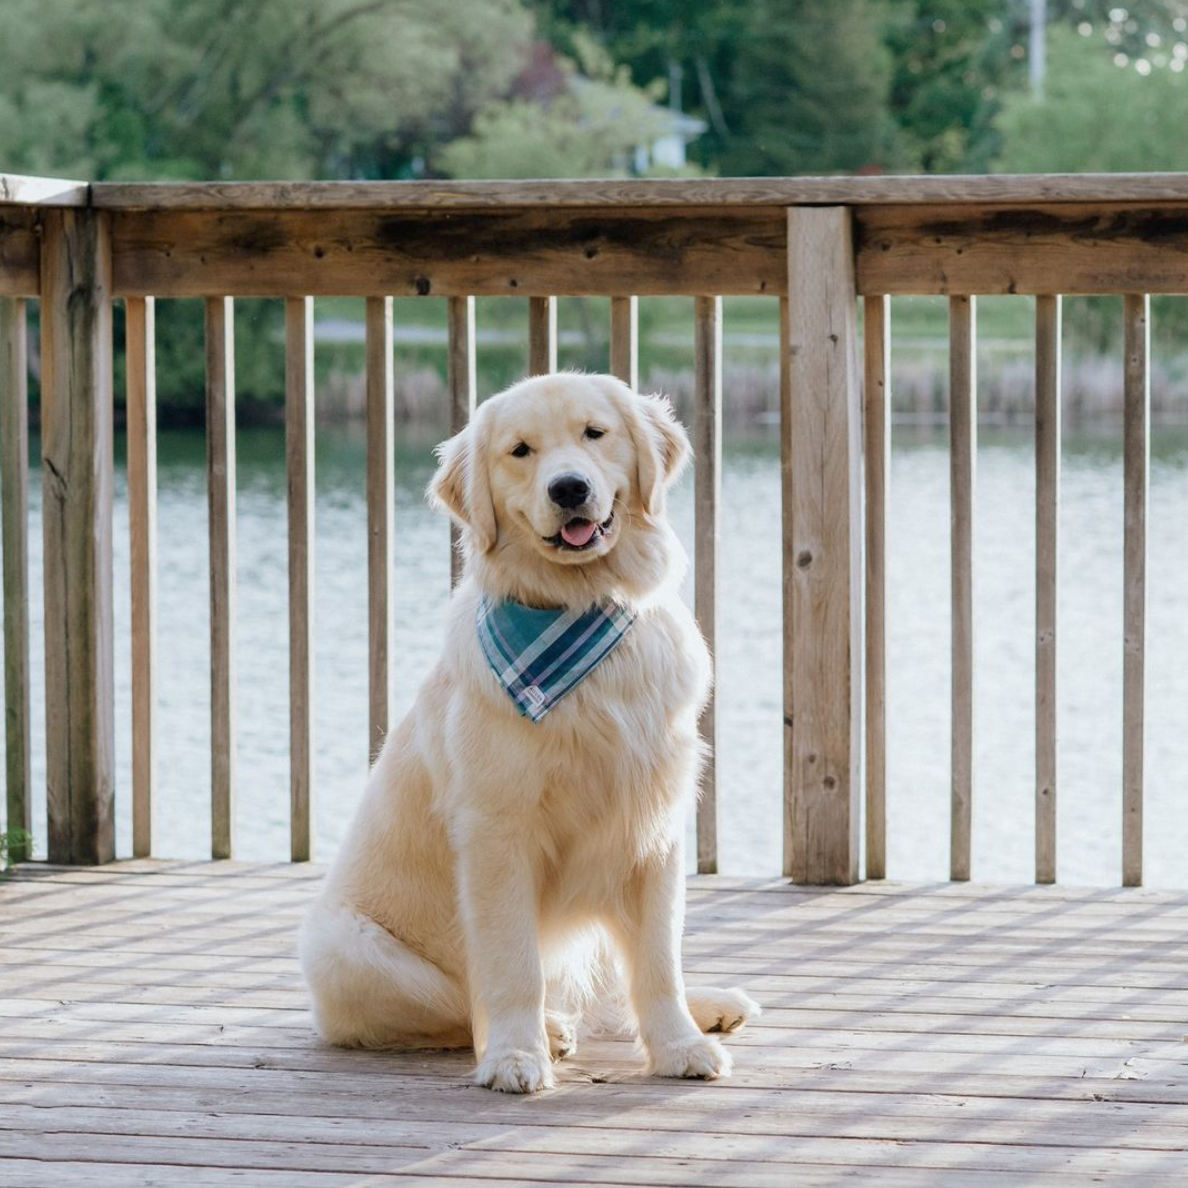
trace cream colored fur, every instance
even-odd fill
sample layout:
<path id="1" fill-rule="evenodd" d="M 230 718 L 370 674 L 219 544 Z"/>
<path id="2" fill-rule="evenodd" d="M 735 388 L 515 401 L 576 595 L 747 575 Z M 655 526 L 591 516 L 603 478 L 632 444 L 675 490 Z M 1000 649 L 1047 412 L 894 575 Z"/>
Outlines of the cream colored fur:
<path id="1" fill-rule="evenodd" d="M 604 1015 L 617 999 L 627 999 L 652 1073 L 713 1078 L 730 1073 L 730 1057 L 710 1031 L 733 1031 L 760 1010 L 741 990 L 684 990 L 679 953 L 684 911 L 684 824 L 701 765 L 696 720 L 709 689 L 707 648 L 677 590 L 687 562 L 664 514 L 664 490 L 688 459 L 688 441 L 665 400 L 637 395 L 612 377 L 566 373 L 529 379 L 482 404 L 468 427 L 444 445 L 430 495 L 462 524 L 467 569 L 452 602 L 445 649 L 408 716 L 386 740 L 351 828 L 303 928 L 300 951 L 318 1028 L 330 1043 L 370 1047 L 475 1046 L 479 1084 L 525 1093 L 553 1085 L 552 1060 L 572 1052 L 581 1014 Z M 584 606 L 609 596 L 634 606 L 639 620 L 609 657 L 538 724 L 522 718 L 487 666 L 475 634 L 476 603 L 483 592 L 541 607 Z M 547 542 L 570 517 L 546 493 L 552 477 L 576 469 L 593 480 L 592 519 L 614 522 L 587 552 L 566 552 Z M 533 450 L 526 458 L 512 455 L 522 441 Z"/>

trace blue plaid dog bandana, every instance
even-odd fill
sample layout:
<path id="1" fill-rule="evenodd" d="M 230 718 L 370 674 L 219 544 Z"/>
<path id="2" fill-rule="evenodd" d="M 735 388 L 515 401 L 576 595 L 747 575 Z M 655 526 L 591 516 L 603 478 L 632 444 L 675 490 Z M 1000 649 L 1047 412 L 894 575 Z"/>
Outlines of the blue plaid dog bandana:
<path id="1" fill-rule="evenodd" d="M 610 654 L 635 621 L 636 614 L 614 602 L 580 611 L 557 609 L 538 610 L 512 601 L 495 602 L 484 596 L 479 605 L 476 617 L 478 639 L 488 662 L 521 714 L 538 723 L 566 693 L 572 690 Z"/>

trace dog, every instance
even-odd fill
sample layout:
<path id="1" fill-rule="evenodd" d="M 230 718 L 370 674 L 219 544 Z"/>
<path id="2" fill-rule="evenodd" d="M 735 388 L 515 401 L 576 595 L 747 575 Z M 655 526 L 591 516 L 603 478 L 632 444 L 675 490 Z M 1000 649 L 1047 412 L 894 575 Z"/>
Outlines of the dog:
<path id="1" fill-rule="evenodd" d="M 689 441 L 665 399 L 637 394 L 614 377 L 566 372 L 530 378 L 483 402 L 467 427 L 442 445 L 428 498 L 460 524 L 466 566 L 452 600 L 444 651 L 408 715 L 384 742 L 353 824 L 301 929 L 301 956 L 317 1029 L 332 1044 L 373 1048 L 475 1047 L 479 1085 L 521 1094 L 554 1086 L 553 1060 L 573 1053 L 582 1016 L 607 1019 L 624 1002 L 653 1075 L 710 1079 L 730 1074 L 731 1058 L 715 1034 L 737 1030 L 760 1011 L 742 990 L 685 989 L 680 962 L 685 880 L 684 823 L 703 760 L 696 724 L 711 684 L 707 647 L 678 591 L 688 561 L 665 517 L 665 492 L 690 458 Z"/>

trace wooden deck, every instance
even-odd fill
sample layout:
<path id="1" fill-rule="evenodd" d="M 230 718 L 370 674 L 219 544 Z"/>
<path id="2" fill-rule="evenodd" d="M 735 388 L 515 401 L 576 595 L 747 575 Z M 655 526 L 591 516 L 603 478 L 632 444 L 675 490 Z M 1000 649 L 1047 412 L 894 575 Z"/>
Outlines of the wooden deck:
<path id="1" fill-rule="evenodd" d="M 733 1040 L 736 1076 L 715 1084 L 646 1080 L 627 1042 L 589 1042 L 563 1069 L 560 1088 L 532 1099 L 507 1098 L 468 1085 L 469 1055 L 358 1053 L 324 1048 L 312 1032 L 294 955 L 295 924 L 321 873 L 312 867 L 134 862 L 97 869 L 22 867 L 0 889 L 0 1186 L 269 1185 L 318 1188 L 444 1183 L 798 1186 L 850 1183 L 902 1188 L 1035 1184 L 1184 1185 L 1188 1176 L 1188 894 L 867 884 L 834 892 L 724 879 L 693 880 L 686 951 L 690 982 L 742 983 L 767 1007 L 761 1023 Z"/>

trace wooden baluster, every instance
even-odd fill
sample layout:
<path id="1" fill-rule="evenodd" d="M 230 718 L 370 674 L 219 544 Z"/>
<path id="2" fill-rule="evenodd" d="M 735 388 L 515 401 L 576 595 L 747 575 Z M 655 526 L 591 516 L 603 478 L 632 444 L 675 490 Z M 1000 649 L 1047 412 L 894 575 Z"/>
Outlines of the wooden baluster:
<path id="1" fill-rule="evenodd" d="M 785 704 L 785 872 L 799 883 L 848 884 L 858 879 L 860 803 L 861 643 L 861 399 L 859 389 L 853 239 L 850 210 L 842 207 L 801 207 L 787 210 L 788 307 L 783 352 L 785 372 L 781 425 L 784 484 L 784 577 L 788 611 L 784 624 Z"/>
<path id="2" fill-rule="evenodd" d="M 235 438 L 234 309 L 232 298 L 208 298 L 205 303 L 207 454 L 210 567 L 211 697 L 211 767 L 212 783 L 211 858 L 226 859 L 233 857 L 235 846 L 235 652 L 234 633 L 236 614 L 236 459 Z"/>
<path id="3" fill-rule="evenodd" d="M 950 329 L 950 453 L 952 645 L 951 834 L 950 877 L 957 882 L 970 879 L 971 853 L 974 739 L 974 679 L 973 556 L 976 461 L 976 298 L 956 295 L 949 299 Z"/>
<path id="4" fill-rule="evenodd" d="M 285 411 L 288 508 L 290 727 L 291 861 L 309 861 L 312 857 L 312 827 L 314 784 L 313 756 L 314 604 L 314 438 L 313 299 L 307 297 L 286 299 L 286 396 Z"/>
<path id="5" fill-rule="evenodd" d="M 866 796 L 865 807 L 866 877 L 873 880 L 886 878 L 886 634 L 885 613 L 887 509 L 887 487 L 890 470 L 890 299 L 886 295 L 865 298 L 863 328 L 865 364 L 864 397 L 866 551 L 865 582 L 865 696 Z"/>
<path id="6" fill-rule="evenodd" d="M 1035 882 L 1047 884 L 1056 882 L 1057 712 L 1057 681 L 1058 529 L 1061 429 L 1061 297 L 1040 295 L 1036 300 L 1036 654 Z"/>
<path id="7" fill-rule="evenodd" d="M 1148 494 L 1150 377 L 1149 372 L 1149 296 L 1129 294 L 1124 297 L 1124 575 L 1123 736 L 1123 886 L 1140 886 L 1143 874 L 1144 711 L 1145 687 L 1146 539 Z"/>
<path id="8" fill-rule="evenodd" d="M 475 341 L 475 306 L 473 297 L 450 297 L 448 301 L 448 350 L 447 367 L 450 402 L 450 434 L 455 434 L 463 429 L 475 411 L 477 387 Z M 456 585 L 462 574 L 463 560 L 459 545 L 459 529 L 451 522 L 450 532 L 451 554 L 451 587 Z"/>
<path id="9" fill-rule="evenodd" d="M 391 715 L 391 649 L 393 608 L 391 598 L 393 555 L 395 482 L 394 475 L 394 400 L 392 298 L 367 298 L 366 311 L 368 563 L 369 587 L 369 759 L 374 758 L 388 733 Z"/>
<path id="10" fill-rule="evenodd" d="M 155 667 L 157 571 L 157 474 L 154 298 L 126 298 L 126 349 L 127 481 L 130 535 L 133 857 L 149 857 L 153 854 L 156 789 L 155 726 Z"/>
<path id="11" fill-rule="evenodd" d="M 611 297 L 610 356 L 610 372 L 634 390 L 638 390 L 638 300 L 635 296 Z"/>
<path id="12" fill-rule="evenodd" d="M 110 220 L 106 213 L 78 208 L 43 211 L 41 249 L 42 452 L 45 626 L 48 855 L 54 863 L 102 863 L 115 855 L 114 800 L 115 771 L 112 522 L 112 290 Z"/>
<path id="13" fill-rule="evenodd" d="M 28 548 L 28 460 L 27 319 L 25 298 L 0 298 L 0 534 L 2 538 L 4 671 L 7 830 L 31 834 L 31 749 Z M 22 839 L 11 840 L 8 859 L 13 862 L 25 861 L 32 855 Z"/>
<path id="14" fill-rule="evenodd" d="M 695 302 L 695 376 L 693 422 L 693 441 L 695 461 L 695 513 L 694 596 L 696 617 L 709 647 L 716 678 L 716 613 L 718 586 L 719 512 L 721 493 L 722 351 L 721 297 L 696 297 Z M 710 750 L 697 807 L 697 867 L 699 873 L 716 873 L 718 865 L 717 840 L 718 806 L 717 801 L 716 760 L 718 736 L 715 696 L 713 692 L 700 720 L 700 734 Z"/>
<path id="15" fill-rule="evenodd" d="M 529 375 L 547 374 L 557 371 L 557 305 L 555 296 L 529 298 L 529 336 L 528 369 Z"/>

